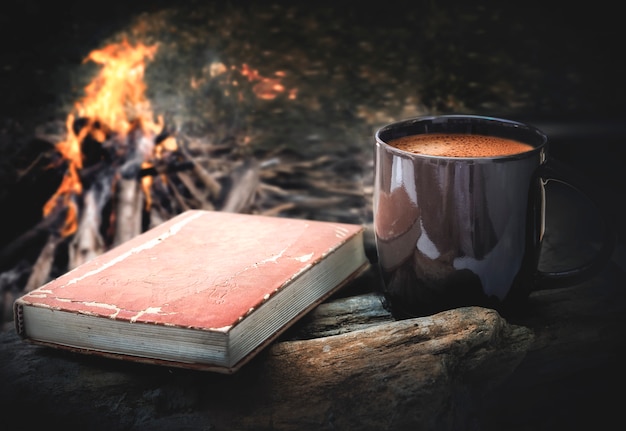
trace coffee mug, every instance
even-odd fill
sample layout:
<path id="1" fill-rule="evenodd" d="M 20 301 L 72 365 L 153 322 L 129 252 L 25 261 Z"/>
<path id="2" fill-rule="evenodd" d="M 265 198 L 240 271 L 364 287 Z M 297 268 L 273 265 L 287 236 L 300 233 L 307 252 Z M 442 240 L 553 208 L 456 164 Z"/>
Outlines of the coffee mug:
<path id="1" fill-rule="evenodd" d="M 506 315 L 520 311 L 532 291 L 574 285 L 597 274 L 608 262 L 614 247 L 612 229 L 607 219 L 602 247 L 590 261 L 566 270 L 551 272 L 539 270 L 540 254 L 545 228 L 547 181 L 554 180 L 566 184 L 591 199 L 584 186 L 555 169 L 548 156 L 548 137 L 533 126 L 510 120 L 472 115 L 442 115 L 418 117 L 397 122 L 381 127 L 375 134 L 375 159 L 373 217 L 377 256 L 385 305 L 396 318 L 417 317 L 463 306 L 482 306 L 495 309 Z"/>

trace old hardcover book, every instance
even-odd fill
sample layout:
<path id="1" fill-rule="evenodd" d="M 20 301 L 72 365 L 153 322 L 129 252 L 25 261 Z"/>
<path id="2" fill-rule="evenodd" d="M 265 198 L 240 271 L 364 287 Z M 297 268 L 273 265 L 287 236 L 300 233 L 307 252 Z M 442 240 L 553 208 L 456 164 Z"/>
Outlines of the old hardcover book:
<path id="1" fill-rule="evenodd" d="M 17 299 L 14 305 L 14 316 L 17 333 L 25 340 L 39 344 L 86 353 L 149 363 L 230 373 L 234 372 L 299 318 L 370 266 L 364 251 L 362 225 L 198 210 L 191 209 L 78 267 Z"/>

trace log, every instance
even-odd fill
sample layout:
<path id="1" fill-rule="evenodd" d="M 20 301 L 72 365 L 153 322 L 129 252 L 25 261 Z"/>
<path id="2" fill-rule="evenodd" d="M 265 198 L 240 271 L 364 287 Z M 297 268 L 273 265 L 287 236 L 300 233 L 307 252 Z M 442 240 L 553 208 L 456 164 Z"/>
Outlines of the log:
<path id="1" fill-rule="evenodd" d="M 41 286 L 50 280 L 50 271 L 53 265 L 56 248 L 63 240 L 61 236 L 55 233 L 51 233 L 48 237 L 47 241 L 34 264 L 27 282 L 24 288 L 24 292 L 29 292 Z"/>
<path id="2" fill-rule="evenodd" d="M 249 212 L 249 209 L 254 200 L 254 196 L 259 186 L 259 170 L 256 162 L 252 161 L 247 161 L 234 168 L 231 177 L 232 185 L 226 198 L 221 210 L 227 212 Z"/>
<path id="3" fill-rule="evenodd" d="M 116 225 L 113 246 L 119 245 L 133 238 L 141 233 L 143 198 L 139 181 L 135 177 L 127 178 L 121 177 L 118 183 L 116 214 Z"/>
<path id="4" fill-rule="evenodd" d="M 83 204 L 83 208 L 77 230 L 72 239 L 68 248 L 69 258 L 68 268 L 73 269 L 101 254 L 106 251 L 106 247 L 105 242 L 100 233 L 100 227 L 102 219 L 102 208 L 100 192 L 98 188 L 92 187 L 84 193 Z"/>
<path id="5" fill-rule="evenodd" d="M 373 429 L 461 429 L 474 409 L 479 407 L 482 396 L 508 376 L 523 358 L 533 339 L 532 330 L 509 324 L 494 311 L 475 307 L 463 308 L 428 317 L 397 321 L 392 320 L 374 294 L 339 298 L 322 305 L 234 375 L 226 375 L 147 365 L 80 355 L 22 343 L 12 330 L 2 332 L 0 361 L 3 384 L 0 394 L 0 404 L 27 427 L 58 422 L 65 426 L 96 430 L 125 429 L 168 430 L 173 428 L 263 430 Z M 37 415 L 30 414 L 31 405 L 37 405 Z M 299 339 L 297 335 L 308 332 L 308 339 Z"/>
<path id="6" fill-rule="evenodd" d="M 458 429 L 468 418 L 468 401 L 482 392 L 491 389 L 512 372 L 523 357 L 532 340 L 532 333 L 525 328 L 509 326 L 495 311 L 476 308 L 466 308 L 443 313 L 430 317 L 387 323 L 334 336 L 280 343 L 270 349 L 264 375 L 271 383 L 265 386 L 273 389 L 263 394 L 272 402 L 261 411 L 266 414 L 242 425 L 251 427 L 255 423 L 276 429 L 368 429 L 375 430 L 418 429 Z M 471 384 L 472 397 L 465 396 Z"/>

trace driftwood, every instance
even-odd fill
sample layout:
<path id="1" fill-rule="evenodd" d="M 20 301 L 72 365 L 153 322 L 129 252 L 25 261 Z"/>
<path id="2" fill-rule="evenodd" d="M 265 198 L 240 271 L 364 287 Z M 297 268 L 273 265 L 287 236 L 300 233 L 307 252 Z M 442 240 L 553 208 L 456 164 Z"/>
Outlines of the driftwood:
<path id="1" fill-rule="evenodd" d="M 481 392 L 489 390 L 510 374 L 523 358 L 532 340 L 532 334 L 527 328 L 510 326 L 494 311 L 476 308 L 464 308 L 429 317 L 382 324 L 337 335 L 302 341 L 278 343 L 269 352 L 269 357 L 264 369 L 270 383 L 263 386 L 273 389 L 266 393 L 272 403 L 263 409 L 261 417 L 245 421 L 244 425 L 264 424 L 266 428 L 285 429 L 458 429 L 464 426 L 472 409 L 479 406 Z M 472 407 L 467 405 L 467 393 L 470 387 L 476 404 Z"/>
<path id="2" fill-rule="evenodd" d="M 533 339 L 532 330 L 509 324 L 494 311 L 480 308 L 465 308 L 422 318 L 394 321 L 382 307 L 376 295 L 366 294 L 334 300 L 321 305 L 295 327 L 233 376 L 143 365 L 72 354 L 34 346 L 19 340 L 13 331 L 4 331 L 1 357 L 3 380 L 1 404 L 27 425 L 62 422 L 67 426 L 88 429 L 143 429 L 158 430 L 181 429 L 285 429 L 373 429 L 462 429 L 473 409 L 479 407 L 484 394 L 497 385 L 520 363 Z M 37 405 L 37 415 L 22 414 L 30 405 Z"/>

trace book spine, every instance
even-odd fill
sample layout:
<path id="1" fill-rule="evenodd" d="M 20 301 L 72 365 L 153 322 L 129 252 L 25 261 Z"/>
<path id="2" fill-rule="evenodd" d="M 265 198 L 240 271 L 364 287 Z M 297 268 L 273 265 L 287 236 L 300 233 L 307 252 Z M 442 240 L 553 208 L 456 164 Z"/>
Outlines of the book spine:
<path id="1" fill-rule="evenodd" d="M 16 301 L 13 308 L 14 314 L 14 322 L 16 331 L 19 336 L 23 338 L 25 337 L 24 317 L 23 308 L 23 304 Z"/>

